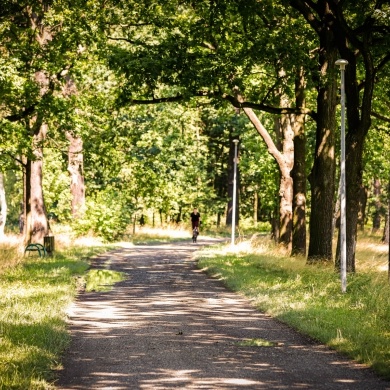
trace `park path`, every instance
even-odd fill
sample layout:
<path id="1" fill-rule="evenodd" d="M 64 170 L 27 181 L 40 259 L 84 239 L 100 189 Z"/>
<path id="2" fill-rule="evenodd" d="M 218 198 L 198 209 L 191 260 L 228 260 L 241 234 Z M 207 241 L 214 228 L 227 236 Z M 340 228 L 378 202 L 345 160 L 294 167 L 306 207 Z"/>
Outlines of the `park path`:
<path id="1" fill-rule="evenodd" d="M 347 360 L 323 346 L 317 344 L 275 320 L 255 310 L 245 298 L 229 291 L 217 280 L 210 278 L 197 268 L 192 258 L 194 251 L 204 244 L 213 243 L 203 238 L 198 244 L 182 243 L 133 247 L 114 250 L 96 259 L 95 266 L 126 272 L 127 279 L 117 284 L 110 292 L 83 293 L 71 309 L 69 322 L 72 339 L 57 386 L 59 390 L 130 389 L 158 390 L 167 389 L 334 389 L 375 390 L 390 389 L 390 383 L 377 378 L 370 370 Z M 243 340 L 262 339 L 272 342 L 273 346 L 263 347 L 242 345 Z"/>

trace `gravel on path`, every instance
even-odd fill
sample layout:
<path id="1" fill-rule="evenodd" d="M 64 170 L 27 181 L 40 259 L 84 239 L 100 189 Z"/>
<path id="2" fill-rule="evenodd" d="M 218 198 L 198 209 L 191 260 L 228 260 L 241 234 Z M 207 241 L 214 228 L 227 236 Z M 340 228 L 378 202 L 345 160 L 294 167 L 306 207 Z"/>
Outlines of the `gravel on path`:
<path id="1" fill-rule="evenodd" d="M 127 273 L 126 280 L 116 284 L 110 292 L 82 293 L 69 312 L 69 324 L 72 340 L 69 350 L 64 358 L 64 369 L 60 372 L 57 388 L 62 390 L 107 389 L 113 390 L 132 389 L 156 390 L 169 389 L 332 389 L 376 390 L 390 389 L 390 383 L 379 378 L 370 370 L 349 360 L 301 335 L 283 324 L 255 310 L 247 299 L 227 290 L 220 281 L 210 278 L 197 268 L 192 255 L 203 244 L 201 239 L 199 244 L 179 243 L 162 245 L 140 246 L 115 250 L 98 258 L 96 265 Z M 248 341 L 260 340 L 269 341 L 270 346 L 258 346 L 244 345 Z M 203 243 L 210 243 L 203 237 Z"/>

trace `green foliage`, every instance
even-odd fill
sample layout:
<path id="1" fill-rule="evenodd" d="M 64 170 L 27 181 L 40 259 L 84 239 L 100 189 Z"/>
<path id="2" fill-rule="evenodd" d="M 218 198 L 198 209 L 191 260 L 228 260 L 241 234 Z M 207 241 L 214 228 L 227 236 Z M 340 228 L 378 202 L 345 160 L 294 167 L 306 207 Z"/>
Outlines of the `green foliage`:
<path id="1" fill-rule="evenodd" d="M 80 235 L 92 233 L 102 238 L 108 242 L 113 242 L 122 236 L 126 231 L 127 226 L 131 222 L 133 211 L 133 207 L 121 193 L 114 188 L 108 188 L 88 198 L 86 205 L 85 215 L 74 222 L 73 227 L 76 233 Z"/>
<path id="2" fill-rule="evenodd" d="M 63 223 L 70 220 L 70 206 L 71 202 L 70 189 L 70 180 L 69 175 L 66 169 L 66 164 L 61 153 L 54 149 L 46 149 L 45 152 L 43 172 L 43 184 L 45 199 L 46 210 L 48 215 Z"/>
<path id="3" fill-rule="evenodd" d="M 240 214 L 246 220 L 253 216 L 254 194 L 260 194 L 258 217 L 265 224 L 278 201 L 277 188 L 278 172 L 262 141 L 243 115 L 236 115 L 226 97 L 238 85 L 247 100 L 261 104 L 268 109 L 280 103 L 276 99 L 280 90 L 289 95 L 292 102 L 296 69 L 305 67 L 307 107 L 315 107 L 316 93 L 312 86 L 319 80 L 315 54 L 319 38 L 306 26 L 303 19 L 287 2 L 260 1 L 170 1 L 152 0 L 145 3 L 128 0 L 117 2 L 55 0 L 44 6 L 35 0 L 28 6 L 6 1 L 0 13 L 0 40 L 2 44 L 0 63 L 0 170 L 14 170 L 15 174 L 7 174 L 7 195 L 10 205 L 9 223 L 16 226 L 21 197 L 21 182 L 15 185 L 14 175 L 20 180 L 16 159 L 31 152 L 31 125 L 37 116 L 50 125 L 45 145 L 44 188 L 47 211 L 65 222 L 70 218 L 70 192 L 65 160 L 67 149 L 66 130 L 81 136 L 84 142 L 85 180 L 88 200 L 86 215 L 75 226 L 78 232 L 90 231 L 111 240 L 121 235 L 132 218 L 148 209 L 159 211 L 166 221 L 179 218 L 195 204 L 202 210 L 205 225 L 214 225 L 217 213 L 224 215 L 227 201 L 229 136 L 239 136 L 242 145 L 239 168 L 241 177 Z M 388 131 L 383 123 L 374 122 L 377 133 L 371 133 L 366 148 L 366 183 L 376 175 L 387 181 L 388 171 L 386 140 L 382 142 L 381 134 Z M 371 1 L 363 4 L 346 3 L 348 20 L 356 26 L 371 13 L 376 23 L 383 23 L 388 15 L 388 5 L 374 11 Z M 378 74 L 378 85 L 373 103 L 376 112 L 383 116 L 388 112 L 389 80 L 384 67 Z M 31 25 L 31 11 L 36 13 L 51 36 L 43 45 L 37 41 L 38 30 Z M 308 122 L 308 155 L 314 156 L 314 122 Z M 181 103 L 134 105 L 133 99 L 155 103 L 159 98 L 170 98 Z M 258 115 L 272 136 L 273 119 L 269 113 Z M 34 79 L 40 71 L 51 83 L 44 87 Z M 282 79 L 278 72 L 282 69 L 286 73 Z M 31 109 L 28 115 L 22 115 L 25 109 Z M 21 118 L 9 120 L 13 114 Z"/>
<path id="4" fill-rule="evenodd" d="M 7 205 L 7 221 L 6 226 L 9 231 L 19 232 L 19 217 L 22 210 L 23 195 L 22 174 L 21 170 L 7 170 L 5 173 L 5 189 Z"/>

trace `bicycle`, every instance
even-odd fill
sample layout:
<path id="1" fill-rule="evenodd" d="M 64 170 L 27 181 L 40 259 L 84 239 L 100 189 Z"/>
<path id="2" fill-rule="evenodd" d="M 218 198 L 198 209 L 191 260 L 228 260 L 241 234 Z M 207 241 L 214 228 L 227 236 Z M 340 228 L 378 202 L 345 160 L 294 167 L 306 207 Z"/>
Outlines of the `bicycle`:
<path id="1" fill-rule="evenodd" d="M 196 226 L 193 230 L 193 234 L 192 239 L 193 243 L 196 243 L 197 242 L 197 238 L 199 234 L 199 231 L 197 227 Z"/>

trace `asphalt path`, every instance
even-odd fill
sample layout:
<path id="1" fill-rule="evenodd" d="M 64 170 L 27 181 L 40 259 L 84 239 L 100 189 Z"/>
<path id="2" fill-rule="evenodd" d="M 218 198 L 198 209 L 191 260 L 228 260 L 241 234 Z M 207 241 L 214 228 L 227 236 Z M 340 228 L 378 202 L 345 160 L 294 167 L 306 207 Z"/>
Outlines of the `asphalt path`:
<path id="1" fill-rule="evenodd" d="M 390 382 L 381 380 L 369 369 L 350 361 L 325 347 L 296 332 L 285 325 L 255 310 L 247 299 L 226 289 L 220 281 L 211 278 L 197 268 L 192 254 L 203 245 L 213 243 L 203 237 L 197 244 L 181 243 L 162 245 L 140 246 L 115 250 L 95 259 L 94 266 L 120 271 L 126 273 L 126 280 L 116 284 L 110 292 L 82 293 L 69 311 L 69 324 L 72 340 L 71 345 L 63 361 L 64 366 L 57 383 L 57 389 L 109 389 L 113 390 L 132 389 L 156 390 L 167 389 L 360 389 L 374 390 L 390 389 Z M 269 346 L 247 346 L 246 341 L 269 341 Z"/>

